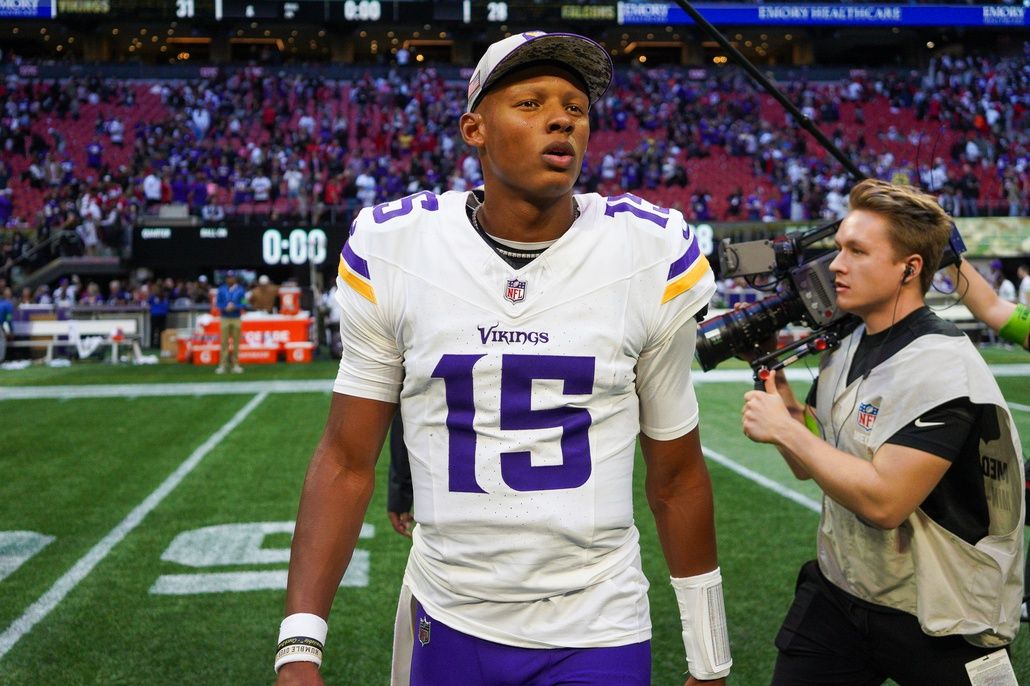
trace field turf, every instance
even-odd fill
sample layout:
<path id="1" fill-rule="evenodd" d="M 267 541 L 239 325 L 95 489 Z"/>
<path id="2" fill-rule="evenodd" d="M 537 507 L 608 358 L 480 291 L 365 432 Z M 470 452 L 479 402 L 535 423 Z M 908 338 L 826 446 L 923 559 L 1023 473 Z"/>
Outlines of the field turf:
<path id="1" fill-rule="evenodd" d="M 281 613 L 290 532 L 305 467 L 325 419 L 334 364 L 327 360 L 308 365 L 250 368 L 240 377 L 215 377 L 210 370 L 183 365 L 133 367 L 83 363 L 59 370 L 41 367 L 0 373 L 0 413 L 3 428 L 0 471 L 0 685 L 71 685 L 272 684 L 272 655 Z M 814 556 L 818 488 L 794 480 L 773 449 L 748 442 L 739 431 L 739 412 L 746 381 L 709 383 L 699 374 L 702 434 L 715 487 L 719 544 L 735 663 L 731 683 L 747 686 L 767 684 L 775 654 L 772 640 L 791 598 L 797 567 Z M 367 568 L 355 569 L 340 589 L 332 612 L 324 673 L 327 684 L 379 686 L 388 682 L 393 611 L 409 542 L 392 532 L 385 514 L 385 454 L 360 549 L 367 551 Z M 681 684 L 684 667 L 677 612 L 651 517 L 642 495 L 643 462 L 637 462 L 637 510 L 645 569 L 651 579 L 655 684 Z M 1025 444 L 1030 438 L 1030 386 L 1023 375 L 998 378 Z M 1024 624 L 1012 652 L 1020 683 L 1030 683 L 1030 633 Z M 987 352 L 991 364 L 1023 364 L 1025 352 Z"/>

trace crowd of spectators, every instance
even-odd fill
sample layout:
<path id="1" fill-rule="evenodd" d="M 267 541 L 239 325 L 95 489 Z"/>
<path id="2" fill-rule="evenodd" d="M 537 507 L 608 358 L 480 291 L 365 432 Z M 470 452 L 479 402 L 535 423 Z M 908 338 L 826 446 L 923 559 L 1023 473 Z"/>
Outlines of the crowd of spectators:
<path id="1" fill-rule="evenodd" d="M 79 276 L 62 277 L 53 288 L 47 284 L 13 290 L 11 296 L 15 305 L 44 305 L 62 309 L 76 307 L 129 307 L 150 309 L 155 305 L 167 315 L 168 308 L 187 309 L 210 305 L 210 287 L 207 277 L 202 275 L 195 280 L 166 278 L 162 279 L 147 273 L 130 275 L 126 280 L 114 279 L 104 281 L 84 280 Z M 11 287 L 6 278 L 0 277 L 0 292 Z"/>
<path id="2" fill-rule="evenodd" d="M 169 204 L 183 205 L 211 222 L 238 212 L 288 216 L 315 223 L 367 206 L 419 190 L 468 189 L 482 181 L 477 158 L 456 132 L 464 101 L 464 83 L 446 81 L 432 68 L 398 70 L 345 83 L 242 67 L 211 79 L 138 83 L 89 78 L 54 81 L 9 76 L 0 89 L 0 223 L 3 227 L 0 275 L 7 278 L 15 263 L 30 271 L 59 255 L 128 255 L 132 227 L 139 215 Z M 850 177 L 784 111 L 732 69 L 697 81 L 677 67 L 619 72 L 610 91 L 591 113 L 595 138 L 578 184 L 583 191 L 654 193 L 695 220 L 776 220 L 842 216 Z M 940 56 L 923 72 L 891 72 L 830 82 L 794 82 L 783 85 L 790 99 L 824 130 L 867 175 L 917 183 L 936 192 L 947 210 L 957 216 L 985 213 L 1024 215 L 1030 204 L 1030 73 L 1023 59 Z M 692 163 L 718 162 L 724 173 L 690 175 Z"/>

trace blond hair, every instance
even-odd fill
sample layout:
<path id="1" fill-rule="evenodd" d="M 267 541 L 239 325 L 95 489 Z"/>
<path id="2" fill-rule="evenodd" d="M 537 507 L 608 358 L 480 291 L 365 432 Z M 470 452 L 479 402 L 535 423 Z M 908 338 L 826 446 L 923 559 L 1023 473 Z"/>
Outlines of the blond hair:
<path id="1" fill-rule="evenodd" d="M 891 183 L 875 179 L 866 179 L 854 186 L 849 195 L 850 210 L 863 210 L 879 214 L 887 220 L 889 235 L 896 259 L 903 259 L 906 255 L 917 254 L 921 256 L 923 263 L 920 279 L 923 293 L 927 291 L 939 266 L 946 246 L 952 232 L 952 220 L 940 206 L 935 198 L 912 186 Z"/>

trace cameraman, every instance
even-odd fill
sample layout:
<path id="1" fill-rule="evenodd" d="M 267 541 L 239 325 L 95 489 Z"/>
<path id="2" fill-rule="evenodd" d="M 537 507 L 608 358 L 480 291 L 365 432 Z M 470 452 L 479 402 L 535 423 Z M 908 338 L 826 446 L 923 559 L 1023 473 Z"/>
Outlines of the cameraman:
<path id="1" fill-rule="evenodd" d="M 743 432 L 753 441 L 775 444 L 798 479 L 814 479 L 825 493 L 818 537 L 818 559 L 801 567 L 794 602 L 775 641 L 779 652 L 772 684 L 879 684 L 891 677 L 901 683 L 940 686 L 971 684 L 964 665 L 1011 643 L 1017 631 L 1022 592 L 1023 490 L 1020 450 L 1006 403 L 983 359 L 963 333 L 925 308 L 924 297 L 951 231 L 949 218 L 934 199 L 910 187 L 866 179 L 851 191 L 849 212 L 835 236 L 840 252 L 831 264 L 839 307 L 860 317 L 864 323 L 821 361 L 819 377 L 803 406 L 795 398 L 782 371 L 769 378 L 765 390 L 745 394 Z"/>

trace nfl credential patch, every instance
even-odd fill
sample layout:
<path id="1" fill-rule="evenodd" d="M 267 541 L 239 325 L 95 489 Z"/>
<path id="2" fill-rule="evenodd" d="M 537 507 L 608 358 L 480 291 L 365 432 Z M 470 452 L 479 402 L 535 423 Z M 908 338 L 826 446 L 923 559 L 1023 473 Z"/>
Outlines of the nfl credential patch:
<path id="1" fill-rule="evenodd" d="M 514 304 L 524 301 L 526 292 L 526 283 L 527 282 L 514 278 L 507 281 L 504 298 Z"/>
<path id="2" fill-rule="evenodd" d="M 857 422 L 859 426 L 867 431 L 871 431 L 873 425 L 879 412 L 879 408 L 871 403 L 860 403 L 858 410 Z"/>
<path id="3" fill-rule="evenodd" d="M 418 639 L 421 645 L 424 646 L 430 642 L 431 635 L 431 622 L 425 617 L 421 617 L 419 621 L 418 634 Z"/>

